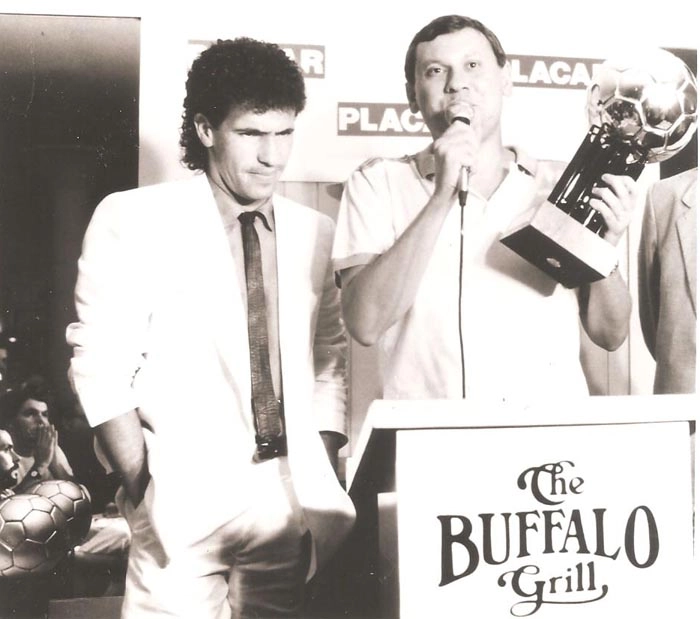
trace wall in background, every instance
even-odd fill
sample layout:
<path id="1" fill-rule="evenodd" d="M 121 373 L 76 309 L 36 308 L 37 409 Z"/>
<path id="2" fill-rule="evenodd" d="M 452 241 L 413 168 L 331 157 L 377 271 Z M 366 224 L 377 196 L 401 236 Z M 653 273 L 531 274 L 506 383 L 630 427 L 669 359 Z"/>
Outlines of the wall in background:
<path id="1" fill-rule="evenodd" d="M 146 184 L 188 175 L 179 163 L 178 131 L 187 67 L 201 42 L 244 34 L 293 46 L 298 51 L 323 46 L 323 65 L 308 63 L 309 106 L 301 118 L 294 155 L 282 192 L 335 217 L 341 182 L 368 154 L 394 154 L 418 150 L 426 144 L 426 136 L 340 135 L 339 111 L 333 101 L 403 104 L 403 54 L 413 33 L 436 15 L 465 11 L 463 3 L 441 0 L 412 8 L 359 0 L 339 13 L 336 6 L 321 7 L 311 0 L 245 6 L 219 0 L 202 0 L 194 12 L 190 3 L 171 3 L 166 9 L 128 0 L 96 3 L 82 0 L 56 2 L 27 0 L 2 2 L 0 9 L 8 13 L 138 17 L 140 37 L 128 46 L 120 36 L 91 37 L 88 31 L 66 31 L 68 39 L 88 44 L 84 52 L 67 54 L 85 81 L 81 87 L 90 100 L 89 77 L 102 74 L 91 64 L 110 48 L 127 57 L 140 50 L 136 87 L 140 97 L 137 114 L 139 160 L 137 181 L 132 166 L 118 184 Z M 687 16 L 687 1 L 669 0 L 659 12 L 635 10 L 598 0 L 575 6 L 544 0 L 513 6 L 506 12 L 497 4 L 480 0 L 470 4 L 467 10 L 495 30 L 509 53 L 537 57 L 602 59 L 629 45 L 647 44 L 684 50 L 696 59 L 697 27 Z M 508 139 L 522 144 L 536 155 L 567 159 L 584 136 L 586 125 L 583 115 L 584 90 L 578 89 L 539 89 L 522 85 L 509 103 L 505 127 Z M 651 393 L 653 363 L 642 340 L 635 305 L 629 339 L 620 350 L 610 354 L 584 341 L 582 355 L 592 392 L 604 394 Z M 354 344 L 350 347 L 352 435 L 356 436 L 368 405 L 379 391 L 374 351 Z M 641 225 L 640 206 L 622 250 L 622 268 L 636 301 L 636 251 Z M 24 279 L 26 286 L 42 288 L 46 270 L 37 261 Z M 659 165 L 649 166 L 639 181 L 643 189 L 660 176 Z M 76 236 L 83 223 L 77 215 L 56 234 Z M 76 245 L 66 243 L 66 255 L 49 258 L 56 263 L 72 264 Z M 95 144 L 104 153 L 118 153 L 118 138 Z M 338 161 L 341 154 L 343 163 L 330 171 L 316 169 L 316 160 Z M 72 203 L 77 201 L 67 188 L 53 182 L 52 190 Z M 16 132 L 15 141 L 26 138 L 16 123 L 1 130 Z M 13 253 L 3 242 L 3 266 L 11 261 Z M 83 189 L 93 197 L 103 189 L 87 186 Z M 133 102 L 124 101 L 128 115 L 134 113 Z M 26 238 L 19 229 L 5 238 Z M 40 147 L 41 157 L 56 155 Z M 27 126 L 42 126 L 36 116 Z M 129 149 L 134 147 L 133 135 L 126 140 Z M 6 170 L 17 164 L 11 155 Z M 36 255 L 47 250 L 37 243 Z M 56 90 L 53 81 L 47 91 Z M 126 78 L 118 75 L 115 84 Z"/>

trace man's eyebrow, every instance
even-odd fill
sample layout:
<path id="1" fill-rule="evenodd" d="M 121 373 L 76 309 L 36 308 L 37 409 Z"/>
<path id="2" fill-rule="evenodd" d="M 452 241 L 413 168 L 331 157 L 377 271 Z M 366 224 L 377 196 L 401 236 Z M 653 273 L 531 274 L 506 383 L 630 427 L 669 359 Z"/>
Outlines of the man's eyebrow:
<path id="1" fill-rule="evenodd" d="M 237 133 L 259 136 L 274 134 L 275 135 L 288 135 L 294 133 L 294 127 L 287 128 L 279 131 L 263 131 L 258 129 L 252 128 L 240 127 L 242 128 L 236 128 L 235 131 Z"/>
<path id="2" fill-rule="evenodd" d="M 442 61 L 436 58 L 426 58 L 428 59 L 423 59 L 417 62 L 415 66 L 426 66 L 432 64 L 444 64 L 444 61 Z"/>

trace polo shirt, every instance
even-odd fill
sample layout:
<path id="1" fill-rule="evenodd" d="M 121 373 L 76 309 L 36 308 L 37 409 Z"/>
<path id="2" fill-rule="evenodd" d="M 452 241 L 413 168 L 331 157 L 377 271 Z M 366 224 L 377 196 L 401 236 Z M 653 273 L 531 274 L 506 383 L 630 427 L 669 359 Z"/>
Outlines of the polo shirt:
<path id="1" fill-rule="evenodd" d="M 580 333 L 576 292 L 563 287 L 498 241 L 511 225 L 543 203 L 565 166 L 561 162 L 535 161 L 514 149 L 516 156 L 501 184 L 489 199 L 470 190 L 463 214 L 456 198 L 444 222 L 410 310 L 384 333 L 377 345 L 385 399 L 461 398 L 463 375 L 468 399 L 524 403 L 550 398 L 586 395 L 588 391 L 580 360 Z M 336 272 L 354 266 L 367 264 L 389 249 L 420 212 L 433 193 L 432 158 L 428 148 L 417 155 L 369 160 L 353 173 L 346 184 L 341 202 L 332 258 Z M 461 304 L 459 292 L 460 257 L 460 227 L 463 231 Z"/>

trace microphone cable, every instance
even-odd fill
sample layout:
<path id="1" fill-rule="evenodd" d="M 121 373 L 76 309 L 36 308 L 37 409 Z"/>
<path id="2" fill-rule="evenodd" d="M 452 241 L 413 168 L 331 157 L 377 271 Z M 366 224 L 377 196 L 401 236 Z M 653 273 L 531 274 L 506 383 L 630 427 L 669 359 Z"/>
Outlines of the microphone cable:
<path id="1" fill-rule="evenodd" d="M 460 170 L 458 184 L 458 200 L 460 207 L 460 233 L 459 266 L 458 305 L 458 324 L 460 351 L 461 367 L 462 399 L 466 399 L 466 370 L 462 318 L 463 278 L 464 256 L 464 212 L 469 191 L 469 176 L 470 172 L 469 168 L 463 166 Z M 468 126 L 471 125 L 471 116 L 474 110 L 468 105 L 457 105 L 451 110 L 448 109 L 447 119 L 450 124 L 457 122 L 461 122 Z M 455 112 L 450 115 L 450 111 Z"/>
<path id="2" fill-rule="evenodd" d="M 464 251 L 464 214 L 466 202 L 468 195 L 468 183 L 467 187 L 459 193 L 463 195 L 464 199 L 462 201 L 462 195 L 460 195 L 460 232 L 459 255 L 459 271 L 458 294 L 458 326 L 460 350 L 462 399 L 466 399 L 466 373 L 462 313 L 463 285 Z"/>

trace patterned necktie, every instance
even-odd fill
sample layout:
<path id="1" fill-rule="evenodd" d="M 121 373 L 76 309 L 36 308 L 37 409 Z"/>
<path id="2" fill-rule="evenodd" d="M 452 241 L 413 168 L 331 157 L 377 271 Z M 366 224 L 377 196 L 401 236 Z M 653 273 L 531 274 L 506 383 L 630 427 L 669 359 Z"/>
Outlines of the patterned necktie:
<path id="1" fill-rule="evenodd" d="M 243 243 L 248 309 L 248 325 L 252 403 L 256 433 L 256 441 L 257 447 L 256 460 L 264 460 L 286 454 L 286 442 L 283 424 L 281 403 L 275 397 L 271 373 L 268 340 L 267 324 L 260 244 L 258 235 L 254 225 L 255 218 L 259 217 L 267 229 L 271 230 L 263 214 L 258 211 L 249 211 L 239 215 Z"/>

